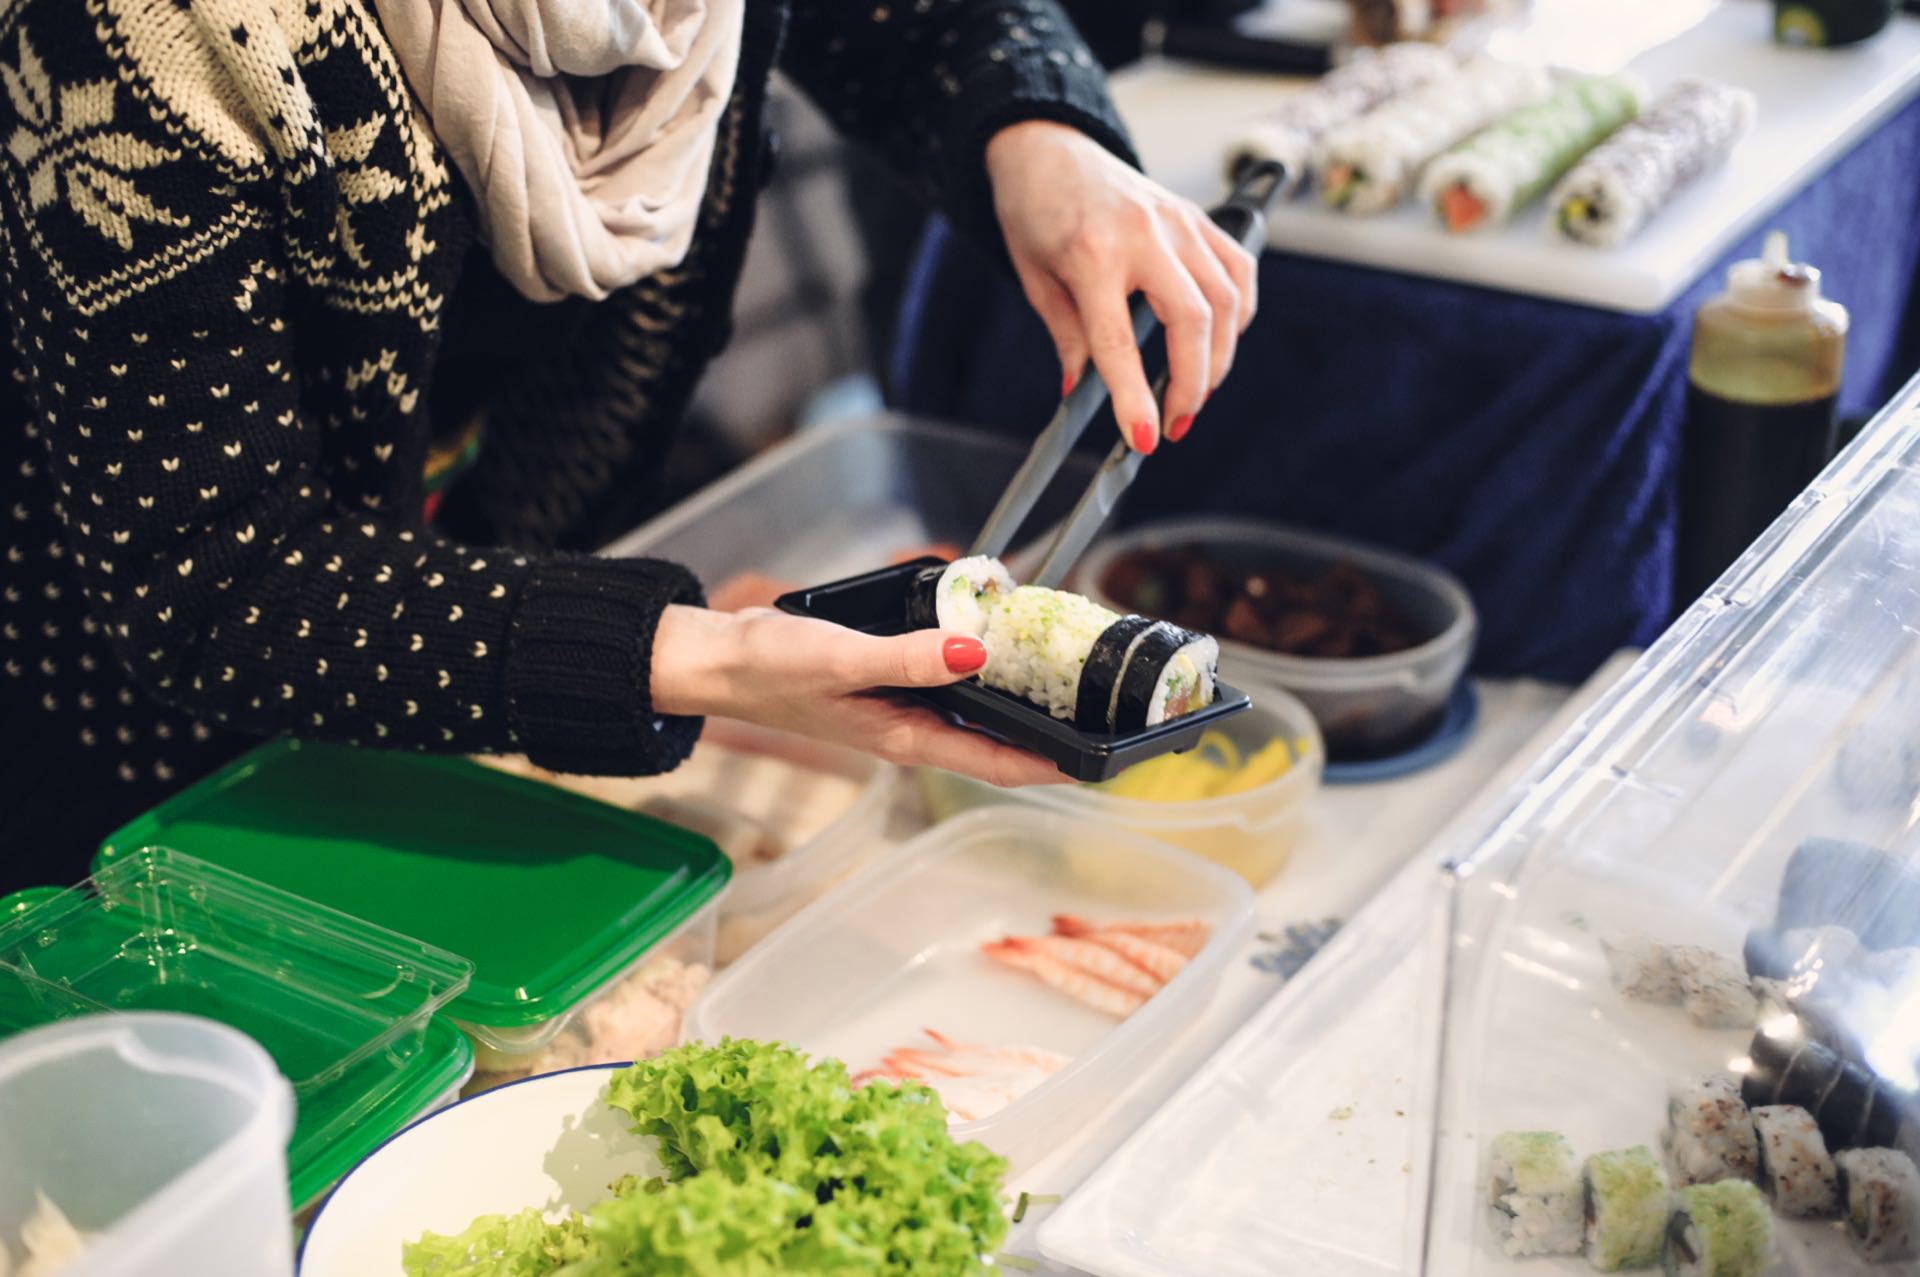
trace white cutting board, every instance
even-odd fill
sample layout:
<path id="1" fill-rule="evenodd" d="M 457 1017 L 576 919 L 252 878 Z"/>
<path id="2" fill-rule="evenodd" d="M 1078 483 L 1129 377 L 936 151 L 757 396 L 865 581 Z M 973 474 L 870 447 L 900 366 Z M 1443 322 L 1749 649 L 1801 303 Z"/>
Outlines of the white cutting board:
<path id="1" fill-rule="evenodd" d="M 1544 206 L 1538 203 L 1495 232 L 1462 236 L 1444 234 L 1426 209 L 1410 205 L 1378 218 L 1355 218 L 1327 211 L 1309 197 L 1278 208 L 1270 219 L 1270 243 L 1290 252 L 1628 312 L 1653 313 L 1666 307 L 1733 244 L 1920 91 L 1920 18 L 1901 15 L 1879 38 L 1851 49 L 1814 51 L 1783 48 L 1770 42 L 1771 7 L 1760 0 L 1726 0 L 1681 34 L 1632 58 L 1628 64 L 1657 90 L 1681 75 L 1704 75 L 1745 86 L 1759 98 L 1758 124 L 1726 166 L 1687 189 L 1633 241 L 1607 251 L 1561 242 L 1547 234 Z M 1223 188 L 1220 159 L 1239 126 L 1278 100 L 1292 82 L 1161 62 L 1145 65 L 1114 77 L 1113 92 L 1151 174 L 1180 192 L 1205 203 L 1217 199 Z M 1536 45 L 1554 62 L 1564 62 L 1566 22 L 1540 28 Z M 1504 54 L 1526 47 L 1529 36 L 1516 32 L 1499 48 Z M 1591 0 L 1541 0 L 1548 9 L 1591 4 Z M 1617 33 L 1594 46 L 1601 51 L 1622 47 Z M 1889 198 L 1908 199 L 1911 191 L 1889 189 Z M 1830 281 L 1836 295 L 1844 295 L 1844 281 Z"/>

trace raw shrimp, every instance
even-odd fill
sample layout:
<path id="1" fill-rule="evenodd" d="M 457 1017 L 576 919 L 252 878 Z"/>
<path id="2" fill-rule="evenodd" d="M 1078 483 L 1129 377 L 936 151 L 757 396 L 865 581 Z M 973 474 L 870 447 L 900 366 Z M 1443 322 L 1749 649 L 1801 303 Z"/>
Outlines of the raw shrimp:
<path id="1" fill-rule="evenodd" d="M 961 1043 L 928 1028 L 925 1032 L 939 1049 L 917 1046 L 895 1049 L 876 1067 L 853 1075 L 856 1086 L 878 1079 L 919 1081 L 935 1090 L 953 1120 L 977 1121 L 1011 1104 L 1069 1063 L 1070 1058 L 1034 1046 L 1014 1045 L 996 1047 Z"/>
<path id="2" fill-rule="evenodd" d="M 1165 945 L 1126 932 L 1114 931 L 1099 931 L 1086 936 L 1087 940 L 1113 951 L 1164 984 L 1180 972 L 1188 962 L 1187 956 Z"/>
<path id="3" fill-rule="evenodd" d="M 991 959 L 1031 973 L 1053 987 L 1096 1009 L 1123 1018 L 1145 1004 L 1148 996 L 1113 984 L 1070 964 L 1027 939 L 1012 938 L 982 945 L 982 952 Z"/>
<path id="4" fill-rule="evenodd" d="M 1098 932 L 1116 932 L 1136 936 L 1174 950 L 1188 958 L 1196 956 L 1205 945 L 1211 934 L 1211 925 L 1200 919 L 1188 919 L 1164 921 L 1096 921 L 1073 915 L 1062 915 L 1053 917 L 1055 933 L 1066 936 L 1088 936 Z"/>

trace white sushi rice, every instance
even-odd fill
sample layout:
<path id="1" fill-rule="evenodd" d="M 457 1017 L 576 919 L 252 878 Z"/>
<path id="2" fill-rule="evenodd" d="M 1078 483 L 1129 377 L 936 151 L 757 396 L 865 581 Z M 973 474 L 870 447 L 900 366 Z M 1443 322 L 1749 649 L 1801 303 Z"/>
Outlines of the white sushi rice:
<path id="1" fill-rule="evenodd" d="M 1676 1084 L 1669 1092 L 1669 1125 L 1664 1138 L 1676 1185 L 1706 1184 L 1728 1179 L 1753 1180 L 1758 1168 L 1758 1143 L 1750 1113 L 1739 1092 L 1739 1084 L 1732 1074 L 1716 1073 L 1702 1079 Z"/>
<path id="2" fill-rule="evenodd" d="M 1488 1201 L 1491 1219 L 1509 1257 L 1580 1253 L 1585 1243 L 1585 1217 L 1580 1164 L 1565 1137 L 1553 1132 L 1507 1132 L 1493 1139 L 1488 1177 Z"/>
<path id="3" fill-rule="evenodd" d="M 1552 88 L 1547 73 L 1538 66 L 1481 57 L 1463 65 L 1458 75 L 1424 85 L 1326 134 L 1317 152 L 1314 171 L 1323 201 L 1350 214 L 1380 214 L 1398 204 L 1412 189 L 1422 169 L 1431 159 L 1471 134 L 1522 107 L 1546 100 Z"/>
<path id="4" fill-rule="evenodd" d="M 1762 1185 L 1769 1193 L 1776 1209 L 1781 1215 L 1804 1218 L 1833 1216 L 1838 1210 L 1838 1194 L 1835 1164 L 1814 1118 L 1805 1108 L 1788 1105 L 1766 1105 L 1751 1110 L 1759 1148 Z"/>
<path id="5" fill-rule="evenodd" d="M 1072 721 L 1080 675 L 1095 641 L 1120 615 L 1081 596 L 1040 587 L 1020 586 L 1004 595 L 987 615 L 984 636 L 989 660 L 981 676 L 987 685 L 1022 697 L 1047 710 L 1053 717 Z"/>
<path id="6" fill-rule="evenodd" d="M 1613 988 L 1623 996 L 1635 1000 L 1663 1003 L 1678 1002 L 1680 994 L 1665 946 L 1649 937 L 1636 932 L 1618 932 L 1602 935 L 1599 942 L 1609 967 Z"/>
<path id="7" fill-rule="evenodd" d="M 1567 174 L 1550 198 L 1556 214 L 1548 221 L 1550 232 L 1595 247 L 1613 247 L 1629 239 L 1684 186 L 1723 161 L 1753 126 L 1757 104 L 1749 91 L 1701 79 L 1685 79 L 1669 87 L 1636 122 L 1626 126 L 1596 148 Z"/>
<path id="8" fill-rule="evenodd" d="M 1284 99 L 1274 110 L 1248 124 L 1226 151 L 1225 179 L 1235 182 L 1242 167 L 1253 162 L 1278 161 L 1287 167 L 1286 192 L 1295 191 L 1307 173 L 1317 141 L 1331 129 L 1352 120 L 1399 95 L 1457 74 L 1460 65 L 1452 54 L 1440 46 L 1422 42 L 1403 42 L 1376 49 L 1359 49 L 1349 61 Z"/>
<path id="9" fill-rule="evenodd" d="M 988 615 L 1002 598 L 1014 590 L 1015 584 L 1009 572 L 998 559 L 987 556 L 972 556 L 953 561 L 938 578 L 935 602 L 936 616 L 942 628 L 982 637 L 986 632 Z"/>
<path id="10" fill-rule="evenodd" d="M 1758 1016 L 1758 1003 L 1743 965 L 1737 960 L 1704 947 L 1683 945 L 1667 946 L 1667 960 L 1686 1012 L 1697 1025 L 1710 1028 L 1752 1028 Z"/>
<path id="11" fill-rule="evenodd" d="M 1179 691 L 1191 690 L 1187 712 L 1212 704 L 1215 693 L 1215 673 L 1218 662 L 1218 642 L 1212 638 L 1204 636 L 1180 648 L 1159 675 L 1150 702 L 1146 721 L 1150 726 L 1167 720 L 1169 700 Z"/>
<path id="12" fill-rule="evenodd" d="M 1834 1157 L 1845 1186 L 1844 1216 L 1851 1239 L 1861 1256 L 1870 1263 L 1891 1263 L 1920 1257 L 1920 1171 L 1903 1151 L 1882 1148 L 1846 1150 Z"/>

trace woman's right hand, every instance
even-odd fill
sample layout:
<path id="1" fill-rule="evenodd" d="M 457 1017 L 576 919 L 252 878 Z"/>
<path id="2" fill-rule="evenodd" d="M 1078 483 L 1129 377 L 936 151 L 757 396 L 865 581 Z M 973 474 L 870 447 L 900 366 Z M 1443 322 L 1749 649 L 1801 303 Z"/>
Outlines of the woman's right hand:
<path id="1" fill-rule="evenodd" d="M 651 686 L 653 707 L 665 714 L 735 718 L 855 748 L 898 764 L 934 766 L 1004 787 L 1065 782 L 1066 778 L 1047 760 L 956 726 L 933 710 L 899 695 L 897 689 L 946 685 L 974 674 L 986 663 L 986 646 L 977 638 L 938 629 L 885 638 L 869 636 L 827 622 L 756 608 L 731 614 L 677 605 L 664 610 L 653 643 Z"/>

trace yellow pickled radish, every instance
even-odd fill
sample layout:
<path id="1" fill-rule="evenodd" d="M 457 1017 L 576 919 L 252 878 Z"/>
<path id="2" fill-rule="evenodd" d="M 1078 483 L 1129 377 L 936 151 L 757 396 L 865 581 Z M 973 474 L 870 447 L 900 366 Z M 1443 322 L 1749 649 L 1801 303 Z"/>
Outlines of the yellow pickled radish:
<path id="1" fill-rule="evenodd" d="M 1243 793 L 1279 779 L 1291 769 L 1297 756 L 1305 751 L 1306 743 L 1275 739 L 1248 756 L 1223 732 L 1207 731 L 1189 753 L 1163 756 L 1137 765 L 1096 788 L 1115 797 L 1154 802 L 1188 802 Z"/>

